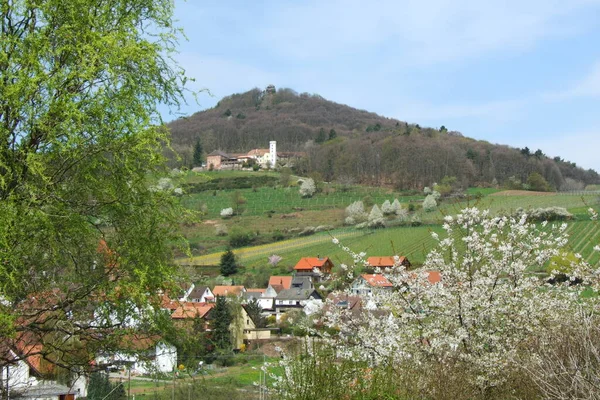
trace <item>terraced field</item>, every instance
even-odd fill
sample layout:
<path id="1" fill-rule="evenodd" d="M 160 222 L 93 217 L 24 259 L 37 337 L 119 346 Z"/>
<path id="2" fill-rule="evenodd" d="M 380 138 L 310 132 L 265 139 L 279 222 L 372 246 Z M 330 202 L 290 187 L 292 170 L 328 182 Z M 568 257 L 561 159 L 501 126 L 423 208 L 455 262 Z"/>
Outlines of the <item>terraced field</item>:
<path id="1" fill-rule="evenodd" d="M 251 189 L 208 191 L 189 195 L 183 200 L 183 204 L 190 209 L 200 210 L 202 205 L 207 206 L 206 218 L 218 218 L 220 211 L 224 208 L 232 206 L 232 194 L 238 190 L 246 200 L 244 215 L 249 216 L 263 215 L 271 211 L 278 213 L 289 213 L 300 210 L 323 210 L 347 207 L 351 203 L 369 196 L 373 199 L 374 203 L 380 205 L 386 200 L 393 201 L 396 197 L 401 203 L 424 198 L 421 196 L 402 196 L 398 193 L 386 189 L 361 187 L 357 186 L 343 192 L 339 188 L 331 187 L 328 192 L 318 194 L 311 198 L 303 198 L 299 195 L 297 187 L 280 188 L 266 187 Z"/>
<path id="2" fill-rule="evenodd" d="M 593 247 L 600 244 L 600 223 L 593 221 L 575 221 L 570 223 L 567 232 L 570 235 L 569 240 L 569 246 L 573 252 L 581 254 L 588 263 L 597 266 L 600 261 L 600 252 L 593 251 Z"/>

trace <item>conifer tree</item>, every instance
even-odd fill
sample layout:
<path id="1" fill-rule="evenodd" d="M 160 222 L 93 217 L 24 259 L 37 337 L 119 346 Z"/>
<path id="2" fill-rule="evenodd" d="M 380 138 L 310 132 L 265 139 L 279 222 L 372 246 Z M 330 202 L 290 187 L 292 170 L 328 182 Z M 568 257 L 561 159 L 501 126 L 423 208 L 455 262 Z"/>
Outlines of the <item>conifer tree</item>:
<path id="1" fill-rule="evenodd" d="M 222 350 L 231 350 L 231 333 L 229 328 L 232 321 L 231 311 L 225 297 L 221 296 L 217 296 L 215 307 L 212 310 L 212 324 L 213 342 L 216 348 Z"/>
<path id="2" fill-rule="evenodd" d="M 194 167 L 199 166 L 201 166 L 203 162 L 203 149 L 202 144 L 200 138 L 198 138 L 194 147 L 193 160 L 193 165 Z"/>
<path id="3" fill-rule="evenodd" d="M 235 257 L 235 255 L 231 249 L 222 254 L 220 264 L 220 271 L 221 275 L 226 276 L 232 275 L 237 273 L 238 267 Z"/>

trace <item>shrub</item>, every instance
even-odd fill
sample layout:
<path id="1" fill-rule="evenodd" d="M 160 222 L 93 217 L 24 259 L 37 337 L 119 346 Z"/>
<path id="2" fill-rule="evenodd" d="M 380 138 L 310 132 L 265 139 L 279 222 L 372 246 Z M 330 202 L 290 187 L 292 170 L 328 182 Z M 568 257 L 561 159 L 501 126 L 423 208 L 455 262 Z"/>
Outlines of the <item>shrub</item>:
<path id="1" fill-rule="evenodd" d="M 396 212 L 397 218 L 402 221 L 406 220 L 408 217 L 408 210 L 405 208 L 399 208 Z"/>
<path id="2" fill-rule="evenodd" d="M 303 230 L 299 232 L 299 236 L 307 236 L 311 235 L 315 233 L 315 227 L 308 226 L 303 229 Z"/>
<path id="3" fill-rule="evenodd" d="M 397 197 L 391 204 L 393 212 L 398 215 L 398 212 L 402 209 L 402 205 L 401 204 L 398 200 Z"/>
<path id="4" fill-rule="evenodd" d="M 374 205 L 368 217 L 368 227 L 373 228 L 385 227 L 385 222 L 383 214 L 377 205 Z"/>
<path id="5" fill-rule="evenodd" d="M 313 179 L 312 178 L 308 178 L 303 180 L 299 190 L 300 195 L 305 198 L 312 197 L 316 191 L 316 187 Z"/>
<path id="6" fill-rule="evenodd" d="M 234 229 L 229 236 L 229 246 L 236 248 L 241 247 L 249 245 L 252 241 L 252 237 L 251 233 L 240 229 Z"/>
<path id="7" fill-rule="evenodd" d="M 437 203 L 433 195 L 434 194 L 431 194 L 427 196 L 423 202 L 423 208 L 426 212 L 430 212 L 435 210 L 437 206 Z"/>
<path id="8" fill-rule="evenodd" d="M 381 207 L 381 213 L 382 211 L 383 215 L 388 215 L 396 213 L 392 205 L 389 200 L 385 200 Z"/>
<path id="9" fill-rule="evenodd" d="M 233 209 L 232 207 L 228 207 L 221 210 L 220 214 L 222 218 L 230 218 L 232 215 L 233 217 Z"/>
<path id="10" fill-rule="evenodd" d="M 222 224 L 218 224 L 216 225 L 215 226 L 215 232 L 217 236 L 226 236 L 228 233 L 228 229 L 226 225 Z"/>
<path id="11" fill-rule="evenodd" d="M 368 217 L 367 212 L 366 214 L 364 205 L 362 201 L 356 201 L 348 206 L 345 210 L 346 218 L 346 224 L 352 225 L 366 221 Z"/>
<path id="12" fill-rule="evenodd" d="M 528 212 L 527 216 L 528 220 L 533 221 L 562 221 L 569 220 L 573 218 L 573 214 L 569 213 L 566 208 L 562 207 L 553 206 L 553 207 L 542 208 L 538 208 Z M 525 211 L 522 209 L 517 209 L 516 215 L 522 215 Z"/>

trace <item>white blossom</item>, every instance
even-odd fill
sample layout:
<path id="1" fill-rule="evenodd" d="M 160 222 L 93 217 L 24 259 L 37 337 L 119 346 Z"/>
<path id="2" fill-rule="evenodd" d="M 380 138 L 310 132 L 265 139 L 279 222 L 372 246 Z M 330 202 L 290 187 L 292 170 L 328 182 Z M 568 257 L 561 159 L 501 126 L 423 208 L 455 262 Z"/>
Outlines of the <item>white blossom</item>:
<path id="1" fill-rule="evenodd" d="M 299 191 L 300 195 L 303 197 L 312 197 L 316 191 L 316 187 L 313 179 L 312 178 L 308 178 L 303 180 L 300 186 Z"/>
<path id="2" fill-rule="evenodd" d="M 233 214 L 233 208 L 229 207 L 230 208 L 226 208 L 222 209 L 220 213 L 221 217 L 226 218 L 231 217 Z"/>

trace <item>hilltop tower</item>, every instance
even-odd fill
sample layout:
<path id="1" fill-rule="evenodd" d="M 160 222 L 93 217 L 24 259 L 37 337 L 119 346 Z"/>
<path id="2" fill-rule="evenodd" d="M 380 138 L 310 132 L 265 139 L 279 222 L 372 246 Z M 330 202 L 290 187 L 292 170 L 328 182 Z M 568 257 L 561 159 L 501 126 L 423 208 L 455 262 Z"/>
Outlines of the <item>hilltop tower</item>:
<path id="1" fill-rule="evenodd" d="M 269 159 L 271 167 L 271 168 L 275 168 L 276 166 L 277 160 L 276 145 L 276 141 L 270 141 L 269 144 Z"/>

